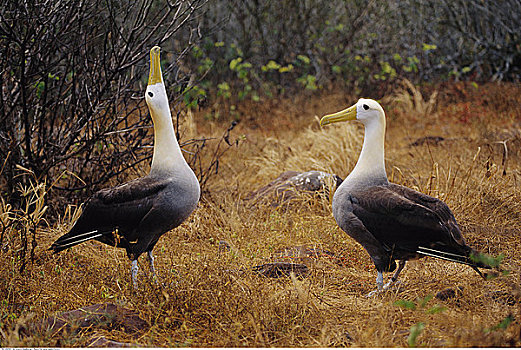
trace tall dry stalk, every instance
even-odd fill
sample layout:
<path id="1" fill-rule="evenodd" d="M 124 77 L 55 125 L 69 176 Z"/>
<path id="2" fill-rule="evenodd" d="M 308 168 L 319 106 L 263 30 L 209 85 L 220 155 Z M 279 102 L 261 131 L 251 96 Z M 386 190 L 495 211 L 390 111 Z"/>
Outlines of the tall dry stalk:
<path id="1" fill-rule="evenodd" d="M 436 110 L 438 91 L 434 91 L 426 100 L 420 91 L 409 79 L 402 79 L 397 90 L 393 92 L 393 94 L 385 98 L 384 99 L 385 103 L 393 104 L 400 110 L 401 114 L 422 118 L 434 114 Z"/>
<path id="2" fill-rule="evenodd" d="M 1 229 L 0 244 L 4 249 L 1 250 L 16 257 L 16 260 L 19 264 L 19 271 L 23 273 L 29 261 L 34 261 L 35 255 L 35 250 L 38 244 L 37 239 L 37 231 L 42 227 L 48 226 L 48 222 L 45 218 L 45 214 L 48 208 L 45 202 L 48 189 L 46 180 L 38 182 L 34 173 L 30 170 L 18 165 L 17 168 L 21 172 L 18 176 L 28 177 L 27 185 L 19 183 L 17 188 L 22 204 L 18 209 L 14 209 L 4 198 L 0 198 L 0 215 Z"/>

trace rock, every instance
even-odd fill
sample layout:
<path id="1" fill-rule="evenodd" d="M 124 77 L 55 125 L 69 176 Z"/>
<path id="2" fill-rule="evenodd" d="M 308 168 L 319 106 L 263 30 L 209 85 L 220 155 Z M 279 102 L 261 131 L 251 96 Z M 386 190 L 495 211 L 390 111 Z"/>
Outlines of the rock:
<path id="1" fill-rule="evenodd" d="M 251 269 L 254 271 L 264 276 L 272 278 L 279 278 L 285 276 L 289 276 L 293 272 L 296 277 L 304 277 L 308 275 L 309 269 L 306 265 L 302 264 L 291 263 L 283 262 L 274 262 L 255 266 Z"/>
<path id="2" fill-rule="evenodd" d="M 64 312 L 56 316 L 53 316 L 41 321 L 28 324 L 27 328 L 22 331 L 26 334 L 50 332 L 52 336 L 60 334 L 64 332 L 70 333 L 89 328 L 101 328 L 111 330 L 116 329 L 128 333 L 133 333 L 144 330 L 148 328 L 147 322 L 140 318 L 136 312 L 112 303 L 106 303 L 104 304 L 97 304 L 80 308 L 76 310 Z"/>
<path id="3" fill-rule="evenodd" d="M 231 247 L 229 243 L 224 240 L 220 240 L 219 242 L 218 249 L 219 253 L 222 253 L 231 251 Z"/>
<path id="4" fill-rule="evenodd" d="M 415 147 L 420 146 L 425 144 L 434 145 L 436 146 L 441 142 L 445 140 L 446 139 L 440 136 L 426 136 L 419 138 L 408 145 L 411 147 Z"/>
<path id="5" fill-rule="evenodd" d="M 320 171 L 309 171 L 307 172 L 300 173 L 289 178 L 286 182 L 293 185 L 297 189 L 303 191 L 318 191 L 324 189 L 327 185 L 328 178 L 329 179 L 333 180 L 337 188 L 341 184 L 343 180 L 335 174 L 331 174 Z"/>
<path id="6" fill-rule="evenodd" d="M 437 293 L 435 297 L 440 300 L 444 301 L 461 296 L 464 288 L 462 287 L 458 287 L 454 288 L 448 288 L 441 291 Z"/>
<path id="7" fill-rule="evenodd" d="M 134 343 L 125 343 L 119 342 L 105 338 L 104 336 L 100 336 L 98 337 L 94 337 L 91 339 L 92 341 L 88 346 L 88 347 L 93 348 L 119 348 L 138 347 L 142 347 L 141 345 Z"/>
<path id="8" fill-rule="evenodd" d="M 488 293 L 487 292 L 487 296 L 496 301 L 509 306 L 515 306 L 518 301 L 515 296 L 511 294 L 506 291 L 496 290 L 497 291 L 492 291 Z"/>
<path id="9" fill-rule="evenodd" d="M 249 194 L 245 200 L 253 200 L 255 203 L 260 202 L 268 202 L 273 206 L 278 206 L 295 198 L 301 193 L 327 193 L 329 190 L 329 184 L 335 184 L 336 188 L 344 181 L 340 177 L 334 174 L 313 170 L 305 172 L 287 171 L 281 174 L 274 180 L 268 184 Z"/>

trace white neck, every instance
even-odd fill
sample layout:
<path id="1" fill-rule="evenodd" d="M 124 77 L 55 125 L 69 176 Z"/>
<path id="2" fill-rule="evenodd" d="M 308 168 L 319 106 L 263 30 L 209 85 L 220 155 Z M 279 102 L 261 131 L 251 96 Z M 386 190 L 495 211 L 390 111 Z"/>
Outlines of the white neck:
<path id="1" fill-rule="evenodd" d="M 385 130 L 385 115 L 380 118 L 376 118 L 366 122 L 365 125 L 365 133 L 363 145 L 359 158 L 355 167 L 349 175 L 348 179 L 356 180 L 360 179 L 373 180 L 379 180 L 385 183 L 387 182 L 387 177 L 385 169 L 384 152 Z"/>
<path id="2" fill-rule="evenodd" d="M 154 150 L 150 173 L 176 170 L 176 169 L 188 167 L 176 138 L 171 118 L 170 109 L 169 111 L 168 105 L 166 109 L 162 109 L 156 112 L 151 110 L 152 117 L 154 125 Z"/>

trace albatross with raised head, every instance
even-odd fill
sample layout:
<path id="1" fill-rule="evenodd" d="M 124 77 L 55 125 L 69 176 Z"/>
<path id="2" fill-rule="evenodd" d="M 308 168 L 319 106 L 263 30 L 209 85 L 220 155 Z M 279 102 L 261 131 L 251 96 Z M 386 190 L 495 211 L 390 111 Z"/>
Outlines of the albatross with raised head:
<path id="1" fill-rule="evenodd" d="M 50 249 L 58 252 L 83 242 L 93 239 L 114 246 L 124 248 L 132 262 L 131 267 L 131 276 L 134 288 L 137 286 L 138 258 L 143 252 L 147 253 L 151 271 L 155 279 L 154 260 L 152 250 L 161 236 L 181 224 L 192 212 L 196 207 L 200 196 L 200 186 L 197 178 L 185 160 L 175 135 L 169 105 L 160 67 L 160 48 L 156 46 L 150 50 L 150 72 L 148 84 L 145 94 L 145 99 L 150 111 L 154 127 L 154 149 L 150 172 L 147 176 L 139 178 L 113 188 L 103 189 L 94 194 L 85 204 L 82 213 L 69 232 L 53 243 Z"/>
<path id="2" fill-rule="evenodd" d="M 454 216 L 446 204 L 438 199 L 397 184 L 389 182 L 386 173 L 384 159 L 384 144 L 386 123 L 384 110 L 377 101 L 369 99 L 360 99 L 355 105 L 336 113 L 324 116 L 320 122 L 321 126 L 343 121 L 358 120 L 365 126 L 365 137 L 359 158 L 353 170 L 334 193 L 332 207 L 334 218 L 341 229 L 363 246 L 370 256 L 377 269 L 377 290 L 369 294 L 387 289 L 396 281 L 407 260 L 430 256 L 469 265 L 483 277 L 478 268 L 489 268 L 491 267 L 472 258 L 479 254 L 466 244 Z M 391 272 L 396 269 L 395 273 L 384 286 L 383 282 L 383 272 Z M 395 260 L 399 261 L 397 270 Z"/>

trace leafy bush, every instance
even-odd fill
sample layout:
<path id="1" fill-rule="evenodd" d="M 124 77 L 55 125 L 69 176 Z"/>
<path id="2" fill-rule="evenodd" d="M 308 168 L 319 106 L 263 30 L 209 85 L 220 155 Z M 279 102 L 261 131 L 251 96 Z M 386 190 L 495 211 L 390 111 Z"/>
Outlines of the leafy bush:
<path id="1" fill-rule="evenodd" d="M 492 2 L 457 0 L 416 0 L 377 2 L 335 0 L 327 2 L 289 0 L 260 2 L 252 0 L 209 2 L 201 30 L 206 43 L 201 49 L 201 54 L 213 62 L 212 72 L 205 76 L 209 90 L 218 83 L 239 84 L 240 97 L 251 95 L 251 89 L 269 93 L 295 91 L 303 88 L 312 90 L 334 83 L 340 83 L 355 90 L 360 94 L 380 96 L 386 84 L 398 77 L 405 77 L 412 81 L 471 78 L 480 80 L 497 79 L 515 80 L 520 78 L 521 54 L 519 50 L 521 39 L 518 28 L 521 24 L 521 2 L 514 0 Z M 249 65 L 243 75 L 236 76 L 226 68 L 238 58 Z M 249 78 L 247 84 L 241 85 L 245 78 Z M 187 65 L 201 64 L 196 60 Z"/>

